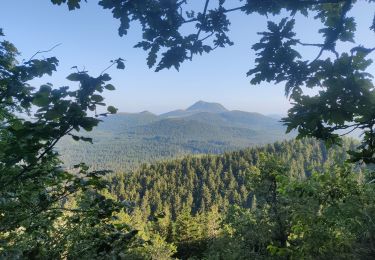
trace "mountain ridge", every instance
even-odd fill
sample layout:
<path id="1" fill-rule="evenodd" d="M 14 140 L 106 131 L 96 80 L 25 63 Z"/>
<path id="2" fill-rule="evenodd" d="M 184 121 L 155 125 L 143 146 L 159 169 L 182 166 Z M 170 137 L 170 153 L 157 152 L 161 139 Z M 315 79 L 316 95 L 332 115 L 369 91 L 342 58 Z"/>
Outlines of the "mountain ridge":
<path id="1" fill-rule="evenodd" d="M 149 162 L 176 157 L 187 154 L 218 154 L 258 145 L 266 144 L 291 138 L 294 135 L 285 135 L 285 127 L 277 120 L 255 112 L 247 112 L 236 110 L 229 111 L 222 104 L 199 101 L 185 109 L 174 110 L 163 114 L 157 115 L 145 110 L 139 113 L 127 113 L 121 112 L 104 118 L 92 132 L 82 133 L 82 135 L 93 138 L 94 145 L 74 141 L 70 138 L 66 138 L 60 142 L 58 148 L 62 155 L 62 159 L 68 167 L 80 162 L 85 161 L 95 169 L 109 169 L 120 171 L 132 169 L 141 163 Z"/>
<path id="2" fill-rule="evenodd" d="M 204 112 L 217 113 L 224 112 L 228 111 L 224 106 L 219 103 L 212 102 L 208 102 L 200 100 L 195 103 L 187 108 L 186 111 L 195 111 Z"/>

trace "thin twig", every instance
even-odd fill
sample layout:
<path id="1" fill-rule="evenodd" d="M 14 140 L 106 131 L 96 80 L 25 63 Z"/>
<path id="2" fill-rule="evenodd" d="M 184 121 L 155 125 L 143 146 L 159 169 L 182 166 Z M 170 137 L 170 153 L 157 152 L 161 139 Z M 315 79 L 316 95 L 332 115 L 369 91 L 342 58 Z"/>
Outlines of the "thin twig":
<path id="1" fill-rule="evenodd" d="M 360 125 L 355 126 L 354 128 L 347 132 L 343 134 L 340 134 L 340 136 L 344 136 L 349 134 L 353 132 L 354 130 L 358 129 Z"/>
<path id="2" fill-rule="evenodd" d="M 214 32 L 212 32 L 212 33 L 199 40 L 199 41 L 203 42 L 204 41 L 212 36 L 213 36 Z"/>
<path id="3" fill-rule="evenodd" d="M 304 43 L 299 40 L 296 40 L 297 43 L 303 46 L 310 46 L 319 47 L 323 47 L 324 45 L 325 44 L 320 44 L 308 43 Z M 293 39 L 291 38 L 287 37 L 289 38 L 287 39 Z"/>
<path id="4" fill-rule="evenodd" d="M 102 74 L 109 69 L 114 65 L 118 63 L 116 62 L 119 60 L 114 60 L 113 62 L 100 73 L 100 75 L 104 75 Z M 126 60 L 121 60 L 124 61 Z"/>
<path id="5" fill-rule="evenodd" d="M 57 47 L 61 45 L 61 43 L 59 43 L 55 45 L 54 46 L 47 50 L 42 51 L 38 51 L 33 55 L 32 55 L 28 61 L 29 62 L 37 55 L 42 53 L 46 53 L 51 51 Z"/>
<path id="6" fill-rule="evenodd" d="M 203 20 L 201 26 L 200 26 L 198 31 L 196 35 L 196 38 L 198 41 L 199 37 L 199 36 L 202 30 L 202 27 L 205 26 L 207 16 L 206 18 L 206 16 L 208 5 L 210 0 L 206 0 L 203 13 Z"/>

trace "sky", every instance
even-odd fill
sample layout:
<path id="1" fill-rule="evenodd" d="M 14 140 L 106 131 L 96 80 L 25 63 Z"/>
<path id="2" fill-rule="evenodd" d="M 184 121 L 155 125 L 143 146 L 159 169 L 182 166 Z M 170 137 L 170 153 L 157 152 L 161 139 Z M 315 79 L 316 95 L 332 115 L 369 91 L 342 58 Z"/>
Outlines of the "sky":
<path id="1" fill-rule="evenodd" d="M 41 54 L 38 58 L 56 56 L 60 61 L 58 71 L 50 77 L 44 77 L 34 82 L 35 85 L 50 82 L 56 87 L 67 85 L 74 87 L 65 77 L 74 71 L 70 67 L 77 66 L 81 69 L 88 70 L 90 75 L 99 75 L 109 64 L 110 60 L 120 57 L 126 59 L 126 70 L 113 69 L 108 72 L 112 78 L 112 84 L 116 86 L 116 90 L 104 94 L 107 104 L 113 105 L 123 112 L 138 112 L 146 110 L 158 114 L 176 109 L 185 108 L 199 100 L 220 103 L 230 110 L 239 110 L 269 114 L 286 114 L 291 105 L 284 94 L 284 86 L 264 83 L 253 87 L 245 73 L 254 66 L 255 53 L 250 47 L 260 39 L 256 32 L 263 31 L 267 22 L 267 18 L 256 15 L 247 16 L 239 12 L 230 15 L 231 23 L 230 39 L 235 42 L 234 46 L 218 49 L 202 56 L 195 56 L 193 60 L 183 63 L 179 72 L 173 69 L 156 72 L 146 66 L 146 52 L 132 47 L 141 39 L 141 29 L 134 23 L 126 37 L 119 37 L 117 33 L 119 22 L 112 17 L 110 11 L 104 10 L 93 0 L 83 3 L 81 9 L 69 12 L 66 6 L 55 6 L 48 0 L 0 0 L 0 26 L 6 35 L 6 39 L 14 43 L 21 53 L 20 59 L 28 59 L 39 50 L 47 50 L 57 44 L 61 44 L 50 52 Z M 374 34 L 368 30 L 374 14 L 374 5 L 370 7 L 360 0 L 352 14 L 357 18 L 358 32 L 356 40 L 369 46 L 375 46 Z M 312 19 L 307 20 L 301 17 L 297 17 L 296 30 L 302 41 L 315 43 L 320 39 L 317 34 L 320 24 Z M 307 48 L 301 52 L 309 58 L 317 54 L 317 49 Z M 195 7 L 203 6 L 205 1 L 193 0 Z M 269 17 L 270 20 L 279 21 L 281 17 Z M 230 0 L 226 3 L 238 3 L 238 1 Z M 375 69 L 372 65 L 370 73 Z M 345 49 L 344 45 L 339 47 Z"/>

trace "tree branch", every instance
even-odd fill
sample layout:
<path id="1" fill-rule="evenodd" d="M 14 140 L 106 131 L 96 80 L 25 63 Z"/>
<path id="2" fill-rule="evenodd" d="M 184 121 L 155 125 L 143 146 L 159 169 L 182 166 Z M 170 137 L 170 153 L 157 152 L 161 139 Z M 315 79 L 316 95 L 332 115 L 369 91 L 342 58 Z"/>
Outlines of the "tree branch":
<path id="1" fill-rule="evenodd" d="M 28 61 L 29 62 L 37 55 L 42 53 L 46 53 L 51 51 L 57 47 L 61 45 L 61 43 L 59 43 L 55 45 L 54 46 L 47 50 L 42 51 L 38 51 L 33 55 L 32 55 Z"/>
<path id="2" fill-rule="evenodd" d="M 24 167 L 22 171 L 15 176 L 9 181 L 8 182 L 3 184 L 2 187 L 5 187 L 15 181 L 28 171 L 32 169 L 47 153 L 53 149 L 56 144 L 62 137 L 66 135 L 73 130 L 73 127 L 70 127 L 69 129 L 65 131 L 50 144 L 52 145 L 49 146 L 38 156 L 35 164 L 31 164 Z"/>
<path id="3" fill-rule="evenodd" d="M 306 5 L 306 6 L 310 5 L 327 4 L 336 4 L 341 3 L 347 1 L 345 0 L 321 0 L 319 1 L 301 1 L 301 3 Z M 249 5 L 246 4 L 244 5 L 224 10 L 223 13 L 227 13 L 244 9 Z M 193 19 L 186 20 L 181 23 L 185 24 L 183 23 L 189 23 L 194 22 L 199 20 L 196 18 L 191 18 Z M 266 0 L 262 1 L 265 3 L 268 1 Z M 271 2 L 270 0 L 267 2 Z"/>
<path id="4" fill-rule="evenodd" d="M 201 25 L 196 35 L 196 39 L 198 40 L 203 26 L 205 25 L 206 21 L 206 16 L 208 5 L 210 0 L 206 0 L 203 13 L 203 20 Z"/>

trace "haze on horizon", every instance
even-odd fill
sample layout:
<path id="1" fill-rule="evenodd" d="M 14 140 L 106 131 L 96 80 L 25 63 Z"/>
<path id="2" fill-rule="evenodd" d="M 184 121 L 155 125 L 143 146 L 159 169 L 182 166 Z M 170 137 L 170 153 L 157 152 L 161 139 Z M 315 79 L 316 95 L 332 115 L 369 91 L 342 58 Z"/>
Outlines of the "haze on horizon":
<path id="1" fill-rule="evenodd" d="M 131 111 L 132 112 L 119 110 L 118 113 L 151 113 L 157 115 L 162 115 L 175 111 L 187 111 L 193 107 L 193 106 L 200 105 L 204 104 L 202 105 L 208 106 L 208 110 L 203 109 L 202 112 L 208 112 L 211 108 L 209 107 L 214 106 L 219 106 L 226 111 L 240 111 L 254 113 L 258 113 L 262 114 L 262 113 L 255 111 L 247 111 L 239 109 L 233 109 L 230 107 L 225 106 L 218 102 L 212 101 L 201 100 L 197 100 L 197 101 L 193 103 L 188 106 L 182 107 L 177 107 L 167 111 L 157 113 L 150 110 L 147 110 Z M 263 114 L 263 115 L 272 117 L 279 118 L 286 115 L 287 114 L 277 113 L 273 113 L 269 114 Z"/>
<path id="2" fill-rule="evenodd" d="M 192 62 L 185 62 L 181 67 L 179 72 L 173 69 L 155 72 L 146 66 L 146 53 L 142 50 L 133 48 L 139 38 L 141 32 L 137 23 L 131 28 L 128 35 L 121 38 L 117 33 L 118 25 L 109 12 L 100 8 L 95 1 L 84 3 L 81 9 L 70 12 L 64 8 L 40 1 L 3 0 L 0 21 L 6 35 L 6 39 L 18 46 L 22 58 L 28 59 L 39 50 L 46 50 L 58 43 L 62 44 L 49 53 L 44 53 L 41 57 L 56 56 L 60 61 L 59 70 L 50 77 L 45 77 L 32 83 L 39 85 L 50 81 L 57 87 L 68 85 L 75 86 L 64 78 L 72 72 L 72 66 L 88 70 L 92 75 L 99 74 L 106 67 L 111 59 L 121 57 L 127 60 L 125 71 L 110 70 L 109 72 L 117 89 L 111 93 L 105 92 L 106 103 L 113 105 L 123 112 L 139 112 L 147 110 L 158 115 L 173 110 L 186 108 L 199 100 L 219 103 L 230 110 L 238 110 L 268 114 L 285 114 L 290 106 L 288 99 L 284 96 L 284 86 L 263 83 L 258 86 L 249 85 L 250 78 L 246 77 L 246 73 L 254 64 L 255 54 L 251 47 L 259 38 L 256 33 L 265 29 L 267 19 L 256 15 L 248 16 L 235 13 L 231 14 L 232 25 L 230 35 L 234 46 L 216 50 L 209 54 L 194 57 Z M 358 25 L 358 40 L 374 45 L 372 41 L 361 28 L 371 23 L 372 11 L 359 6 L 354 10 Z M 302 17 L 297 17 L 296 29 L 300 38 L 307 42 L 316 40 L 318 26 L 310 21 L 308 25 L 304 24 Z M 313 57 L 317 54 L 315 49 L 308 49 L 302 53 Z M 276 21 L 280 18 L 268 17 Z"/>

